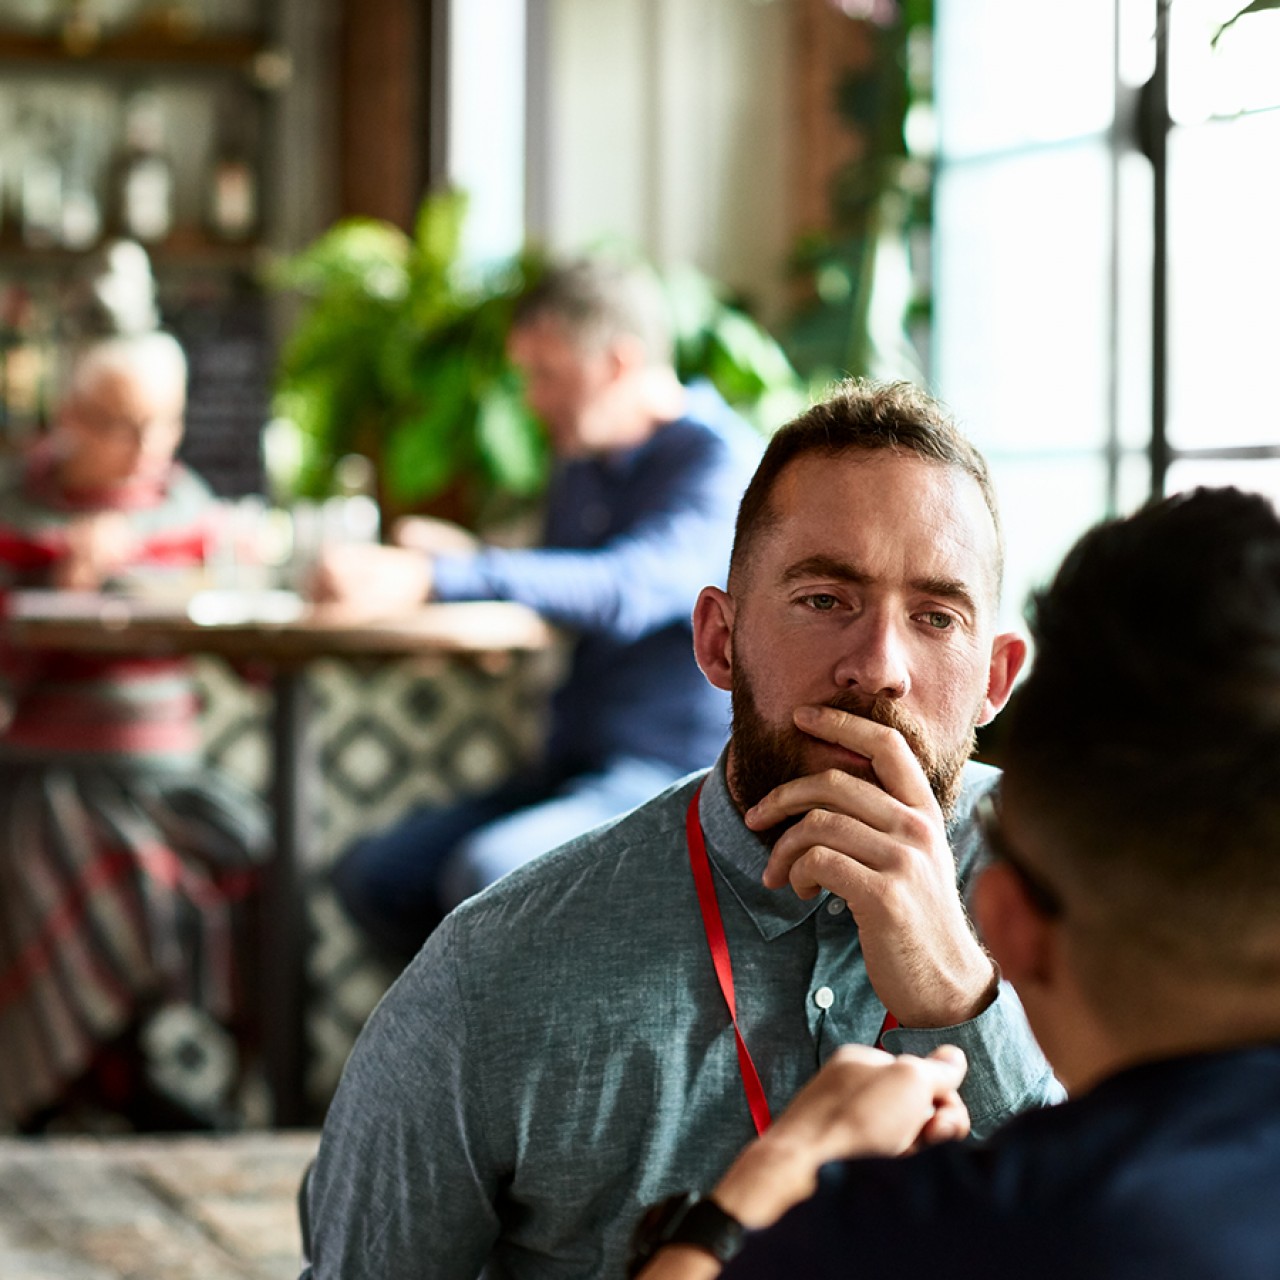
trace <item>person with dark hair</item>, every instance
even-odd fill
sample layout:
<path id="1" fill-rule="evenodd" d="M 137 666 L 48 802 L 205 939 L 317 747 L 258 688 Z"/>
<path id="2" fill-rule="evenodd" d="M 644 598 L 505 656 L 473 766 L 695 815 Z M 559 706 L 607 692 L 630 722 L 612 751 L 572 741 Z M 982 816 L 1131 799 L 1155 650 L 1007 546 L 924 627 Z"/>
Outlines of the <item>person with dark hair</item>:
<path id="1" fill-rule="evenodd" d="M 772 438 L 738 527 L 727 589 L 704 587 L 694 613 L 695 652 L 708 681 L 733 695 L 731 742 L 712 769 L 682 780 L 640 808 L 516 872 L 451 912 L 373 1014 L 351 1056 L 327 1120 L 309 1189 L 314 1279 L 506 1276 L 618 1275 L 640 1206 L 682 1187 L 708 1185 L 843 1042 L 920 1054 L 956 1042 L 973 1062 L 963 1093 L 979 1132 L 1058 1094 L 1017 1003 L 973 933 L 961 896 L 982 845 L 973 812 L 997 771 L 969 761 L 975 729 L 1003 706 L 1026 650 L 1021 638 L 996 630 L 1001 542 L 982 463 L 934 402 L 908 386 L 846 385 Z"/>
<path id="2" fill-rule="evenodd" d="M 639 1233 L 633 1272 L 652 1280 L 936 1276 L 1055 1280 L 1270 1280 L 1280 1274 L 1280 785 L 1280 519 L 1266 499 L 1231 489 L 1203 489 L 1164 500 L 1086 533 L 1032 607 L 1036 663 L 1014 703 L 1005 738 L 1006 773 L 982 809 L 992 861 L 976 883 L 972 900 L 983 938 L 1022 1000 L 1037 1038 L 1072 1097 L 1060 1107 L 1016 1119 L 980 1146 L 941 1142 L 968 1129 L 958 1091 L 966 1063 L 955 1049 L 913 1061 L 851 1046 L 829 1063 L 766 1136 L 750 1146 L 704 1201 L 692 1196 L 656 1211 Z M 702 1205 L 701 1238 L 670 1224 Z"/>
<path id="3" fill-rule="evenodd" d="M 235 1070 L 200 1073 L 183 1067 L 182 1051 L 214 1047 L 208 1063 L 235 1056 L 225 1027 L 242 1015 L 234 960 L 234 904 L 249 891 L 268 852 L 268 821 L 256 796 L 201 763 L 197 695 L 189 660 L 162 656 L 102 656 L 5 647 L 0 652 L 8 715 L 0 742 L 0 1117 L 31 1132 L 51 1124 L 131 1123 L 141 1129 L 233 1123 Z M 199 573 L 220 536 L 216 504 L 203 482 L 173 459 L 183 431 L 187 363 L 179 343 L 166 332 L 146 331 L 88 338 L 74 351 L 49 435 L 0 477 L 0 608 L 17 589 L 98 590 L 163 588 Z"/>
<path id="4" fill-rule="evenodd" d="M 495 788 L 446 808 L 421 807 L 388 830 L 359 839 L 339 860 L 332 881 L 350 915 L 385 954 L 403 964 L 450 908 L 507 872 L 645 800 L 683 775 L 714 760 L 728 733 L 729 707 L 724 694 L 703 682 L 693 657 L 690 614 L 700 586 L 724 578 L 737 502 L 761 451 L 762 441 L 705 382 L 685 388 L 676 377 L 664 300 L 655 280 L 640 269 L 590 259 L 551 270 L 519 303 L 509 341 L 510 356 L 525 375 L 527 401 L 545 426 L 558 461 L 546 503 L 546 529 L 540 548 L 510 550 L 477 544 L 438 522 L 412 521 L 399 534 L 412 547 L 344 546 L 326 552 L 317 581 L 317 595 L 381 611 L 409 607 L 428 598 L 445 601 L 497 599 L 524 602 L 575 636 L 568 674 L 552 699 L 550 737 L 542 761 Z"/>

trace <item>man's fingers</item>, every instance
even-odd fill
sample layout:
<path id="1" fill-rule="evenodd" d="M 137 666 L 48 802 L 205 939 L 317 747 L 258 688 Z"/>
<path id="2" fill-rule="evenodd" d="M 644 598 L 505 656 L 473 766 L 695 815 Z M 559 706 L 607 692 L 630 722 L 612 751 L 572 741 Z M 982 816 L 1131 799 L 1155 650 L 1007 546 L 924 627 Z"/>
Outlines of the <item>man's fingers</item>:
<path id="1" fill-rule="evenodd" d="M 878 1069 L 892 1064 L 894 1056 L 886 1051 L 871 1045 L 850 1042 L 838 1046 L 829 1060 L 838 1063 L 864 1066 Z"/>
<path id="2" fill-rule="evenodd" d="M 849 852 L 820 845 L 809 845 L 794 849 L 787 849 L 780 854 L 776 846 L 761 878 L 768 889 L 780 889 L 789 884 L 798 897 L 807 900 L 826 888 L 850 901 L 860 899 L 865 892 L 873 891 L 877 871 Z"/>
<path id="3" fill-rule="evenodd" d="M 844 813 L 854 812 L 873 825 L 888 824 L 900 805 L 876 783 L 836 769 L 830 769 L 820 773 L 801 776 L 776 787 L 746 814 L 747 826 L 756 831 L 766 830 L 792 817 L 806 814 L 816 809 L 825 808 Z"/>
<path id="4" fill-rule="evenodd" d="M 957 1091 L 965 1072 L 965 1058 L 958 1050 L 935 1054 L 926 1059 L 908 1055 L 896 1057 L 869 1045 L 847 1044 L 839 1047 L 778 1120 L 776 1138 L 805 1142 L 824 1160 L 862 1153 L 897 1154 L 923 1142 L 963 1136 L 968 1130 L 968 1117 Z"/>
<path id="5" fill-rule="evenodd" d="M 930 1060 L 945 1062 L 960 1070 L 962 1079 L 967 1070 L 967 1059 L 963 1051 L 958 1045 L 944 1044 L 933 1050 L 928 1056 Z"/>
<path id="6" fill-rule="evenodd" d="M 932 813 L 936 808 L 936 800 L 921 765 L 903 737 L 895 730 L 860 717 L 825 707 L 801 707 L 794 712 L 797 726 L 810 735 L 846 749 L 863 758 L 875 777 L 860 777 L 852 760 L 847 769 L 837 765 L 790 780 L 773 789 L 744 815 L 749 828 L 760 832 L 819 806 L 857 815 L 872 825 L 885 830 L 904 809 Z"/>
<path id="7" fill-rule="evenodd" d="M 931 789 L 918 761 L 902 735 L 897 730 L 855 714 L 826 706 L 798 706 L 793 715 L 794 722 L 802 732 L 852 751 L 869 759 L 879 785 L 891 795 L 907 805 L 929 804 L 933 799 Z"/>
<path id="8" fill-rule="evenodd" d="M 829 854 L 834 854 L 878 872 L 892 871 L 901 864 L 903 846 L 916 847 L 930 837 L 927 829 L 912 829 L 920 820 L 913 812 L 897 806 L 889 809 L 874 805 L 854 816 L 825 807 L 815 807 L 804 811 L 804 816 L 774 841 L 763 879 L 768 887 L 777 888 L 786 884 L 796 863 L 812 853 L 825 863 Z M 827 888 L 837 888 L 836 884 L 820 880 Z M 839 874 L 840 865 L 833 862 L 830 868 Z"/>
<path id="9" fill-rule="evenodd" d="M 921 1130 L 917 1145 L 932 1145 L 945 1142 L 962 1140 L 969 1135 L 971 1128 L 970 1114 L 957 1093 L 939 1103 L 932 1117 Z"/>

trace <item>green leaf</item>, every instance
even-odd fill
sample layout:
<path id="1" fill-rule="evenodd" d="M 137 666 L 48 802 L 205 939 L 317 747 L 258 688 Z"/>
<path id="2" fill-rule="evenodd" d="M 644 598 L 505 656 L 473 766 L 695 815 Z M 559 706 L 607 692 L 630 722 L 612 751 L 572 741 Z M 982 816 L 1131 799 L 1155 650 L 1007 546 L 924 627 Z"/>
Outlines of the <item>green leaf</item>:
<path id="1" fill-rule="evenodd" d="M 496 383 L 481 397 L 476 422 L 477 441 L 480 453 L 494 481 L 501 487 L 524 496 L 536 494 L 545 482 L 548 470 L 549 452 L 545 436 L 527 409 L 517 389 L 512 385 Z"/>
<path id="2" fill-rule="evenodd" d="M 696 344 L 696 338 L 713 323 L 721 305 L 713 287 L 708 279 L 693 269 L 685 268 L 669 272 L 662 279 L 671 314 L 673 331 L 678 343 Z"/>
<path id="3" fill-rule="evenodd" d="M 410 502 L 433 496 L 445 489 L 457 473 L 464 446 L 459 432 L 445 429 L 448 425 L 429 410 L 419 418 L 404 419 L 396 425 L 387 441 L 384 457 L 384 478 L 389 495 L 402 502 Z"/>
<path id="4" fill-rule="evenodd" d="M 1220 26 L 1212 38 L 1211 45 L 1216 47 L 1223 34 L 1238 21 L 1245 16 L 1263 11 L 1280 9 L 1280 0 L 1253 0 L 1253 2 L 1247 5 Z"/>
<path id="5" fill-rule="evenodd" d="M 445 488 L 466 463 L 470 449 L 468 439 L 473 428 L 476 412 L 465 363 L 455 360 L 432 360 L 415 371 L 415 408 L 404 405 L 394 420 L 386 424 L 385 481 L 389 492 L 399 500 L 409 502 L 432 496 Z"/>
<path id="6" fill-rule="evenodd" d="M 415 222 L 414 242 L 422 263 L 431 272 L 442 279 L 448 276 L 459 258 L 463 228 L 469 203 L 466 194 L 456 189 L 429 196 L 421 203 Z"/>
<path id="7" fill-rule="evenodd" d="M 768 386 L 794 382 L 795 375 L 788 360 L 778 343 L 766 332 L 742 312 L 724 308 L 717 319 L 712 332 L 722 344 L 726 353 L 744 373 L 749 373 L 762 392 Z"/>
<path id="8" fill-rule="evenodd" d="M 344 289 L 366 296 L 387 299 L 403 297 L 408 289 L 408 265 L 412 246 L 408 237 L 392 224 L 366 218 L 354 218 L 341 221 L 296 255 L 276 263 L 269 271 L 269 280 L 277 286 L 323 297 Z"/>

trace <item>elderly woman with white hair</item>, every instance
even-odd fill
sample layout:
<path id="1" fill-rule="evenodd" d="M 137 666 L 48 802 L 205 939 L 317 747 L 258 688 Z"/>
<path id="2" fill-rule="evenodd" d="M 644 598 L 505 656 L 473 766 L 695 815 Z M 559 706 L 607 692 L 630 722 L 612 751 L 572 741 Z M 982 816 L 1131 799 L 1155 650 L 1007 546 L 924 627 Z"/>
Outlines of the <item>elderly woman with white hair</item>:
<path id="1" fill-rule="evenodd" d="M 217 1099 L 181 1106 L 156 1063 L 165 1015 L 181 1007 L 190 1017 L 224 1023 L 234 1016 L 233 904 L 246 890 L 265 851 L 266 823 L 255 798 L 201 765 L 196 690 L 186 659 L 0 650 L 12 714 L 0 738 L 0 1116 L 22 1129 L 37 1130 L 62 1113 L 104 1109 L 149 1129 L 217 1120 Z M 90 340 L 74 354 L 50 433 L 0 483 L 0 592 L 35 586 L 91 590 L 189 572 L 201 565 L 216 535 L 215 505 L 205 484 L 174 459 L 183 429 L 187 364 L 177 341 L 155 331 Z"/>

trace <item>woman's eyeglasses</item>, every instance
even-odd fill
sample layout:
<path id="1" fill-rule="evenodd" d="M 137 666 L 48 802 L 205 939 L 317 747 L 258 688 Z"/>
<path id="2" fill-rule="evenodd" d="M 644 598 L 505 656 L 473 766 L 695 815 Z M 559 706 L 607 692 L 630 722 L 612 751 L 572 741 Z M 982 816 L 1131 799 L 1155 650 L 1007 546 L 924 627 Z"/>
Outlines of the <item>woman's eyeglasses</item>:
<path id="1" fill-rule="evenodd" d="M 1065 913 L 1064 903 L 1058 893 L 1013 849 L 1004 833 L 999 811 L 997 792 L 991 791 L 981 796 L 975 806 L 980 829 L 993 858 L 1009 866 L 1021 883 L 1027 895 L 1040 913 L 1051 919 L 1060 919 Z"/>

